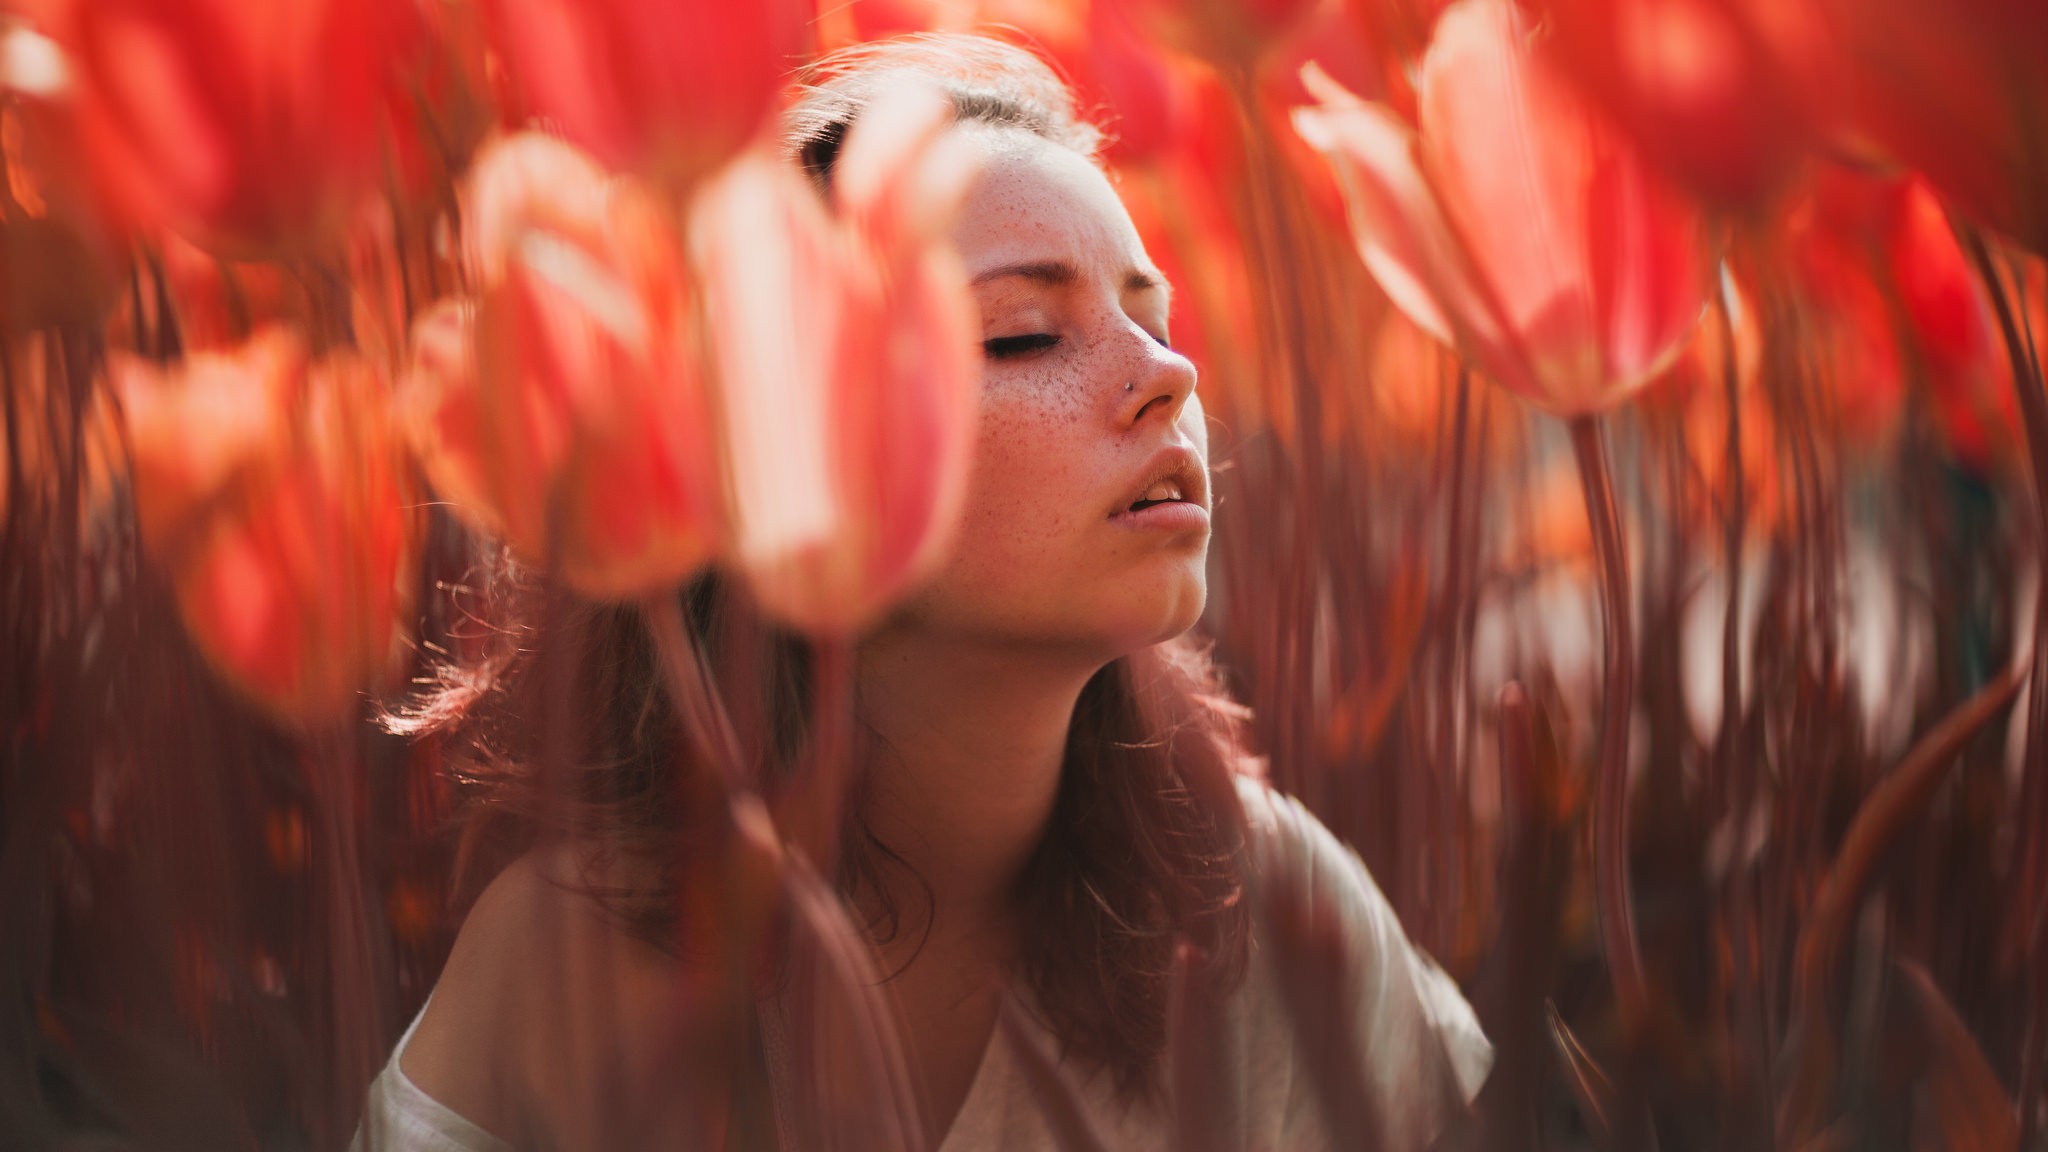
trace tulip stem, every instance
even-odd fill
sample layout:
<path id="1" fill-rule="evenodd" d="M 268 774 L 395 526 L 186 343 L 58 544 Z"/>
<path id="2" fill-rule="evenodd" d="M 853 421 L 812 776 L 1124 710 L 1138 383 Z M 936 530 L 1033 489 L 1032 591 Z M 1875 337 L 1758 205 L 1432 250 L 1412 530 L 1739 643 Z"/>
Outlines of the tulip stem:
<path id="1" fill-rule="evenodd" d="M 1604 645 L 1604 683 L 1594 821 L 1594 862 L 1602 948 L 1614 984 L 1625 1033 L 1633 1040 L 1647 1017 L 1646 983 L 1634 928 L 1628 853 L 1627 771 L 1634 674 L 1628 570 L 1603 430 L 1597 416 L 1575 416 L 1569 423 L 1600 572 Z"/>
<path id="2" fill-rule="evenodd" d="M 2037 579 L 2019 809 L 2018 923 L 2024 924 L 2048 917 L 2048 828 L 2048 710 L 2048 397 L 2022 316 L 2018 315 L 1987 244 L 1975 228 L 1959 224 L 1956 230 L 1990 297 L 2006 348 L 2016 391 L 2033 487 Z M 2044 1043 L 2048 1043 L 2048 991 L 2036 963 L 2029 980 L 2018 1100 L 2024 1142 L 2031 1147 L 2035 1133 L 2035 1104 L 2044 1076 Z"/>
<path id="3" fill-rule="evenodd" d="M 751 792 L 740 751 L 739 741 L 702 653 L 695 643 L 676 594 L 663 594 L 649 597 L 642 604 L 643 617 L 654 640 L 671 701 L 687 741 L 702 770 L 715 772 L 730 799 Z"/>

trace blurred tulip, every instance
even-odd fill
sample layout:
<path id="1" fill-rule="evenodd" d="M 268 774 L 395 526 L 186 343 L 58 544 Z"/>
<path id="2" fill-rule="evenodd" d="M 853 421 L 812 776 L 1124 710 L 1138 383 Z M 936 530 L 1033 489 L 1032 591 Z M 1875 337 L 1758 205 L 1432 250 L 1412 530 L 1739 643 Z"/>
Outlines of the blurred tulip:
<path id="1" fill-rule="evenodd" d="M 1063 47 L 1055 41 L 1055 54 L 1076 87 L 1083 107 L 1107 110 L 1111 138 L 1104 152 L 1105 158 L 1118 166 L 1153 163 L 1171 151 L 1190 128 L 1192 109 L 1182 62 L 1172 59 L 1143 38 L 1114 4 L 1099 2 L 1089 4 L 1085 23 L 1076 27 L 1074 39 Z"/>
<path id="2" fill-rule="evenodd" d="M 820 5 L 814 26 L 820 52 L 832 52 L 852 45 L 914 33 L 937 31 L 965 31 L 981 20 L 981 0 L 836 0 Z"/>
<path id="3" fill-rule="evenodd" d="M 243 344 L 254 330 L 272 322 L 300 328 L 310 325 L 313 308 L 302 281 L 292 277 L 286 267 L 273 262 L 237 261 L 216 257 L 173 232 L 159 231 L 154 236 L 166 302 L 175 318 L 181 347 L 187 351 L 224 350 Z"/>
<path id="4" fill-rule="evenodd" d="M 1313 67 L 1303 77 L 1323 103 L 1296 111 L 1296 127 L 1335 165 L 1351 206 L 1353 236 L 1368 267 L 1396 305 L 1510 389 L 1570 421 L 1600 573 L 1605 665 L 1599 780 L 1593 832 L 1603 947 L 1626 1031 L 1636 1035 L 1649 1018 L 1650 997 L 1633 923 L 1628 866 L 1628 761 L 1634 673 L 1626 551 L 1604 442 L 1596 417 L 1654 378 L 1675 356 L 1701 311 L 1711 269 L 1699 213 L 1667 187 L 1532 48 L 1525 19 L 1509 0 L 1462 0 L 1444 12 L 1421 66 L 1416 132 L 1383 106 L 1366 105 Z"/>
<path id="5" fill-rule="evenodd" d="M 550 566 L 586 595 L 609 597 L 654 591 L 679 581 L 707 560 L 720 539 L 719 461 L 695 326 L 693 292 L 671 222 L 639 186 L 610 178 L 570 145 L 528 133 L 487 147 L 476 162 L 466 209 L 471 262 L 481 296 L 474 302 L 445 302 L 418 320 L 409 407 L 429 480 L 460 516 L 501 537 L 532 564 Z"/>
<path id="6" fill-rule="evenodd" d="M 1981 471 L 2016 448 L 2020 417 L 2008 363 L 1985 291 L 1975 276 L 1939 201 L 1924 181 L 1912 180 L 1903 188 L 1901 209 L 1885 253 L 1924 384 L 1929 391 L 1943 436 L 1959 460 Z"/>
<path id="7" fill-rule="evenodd" d="M 1795 80 L 1749 14 L 1759 0 L 1543 0 L 1554 49 L 1573 77 L 1630 136 L 1638 148 L 1673 179 L 1717 206 L 1736 211 L 1760 208 L 1787 183 L 1807 147 L 1809 133 Z"/>
<path id="8" fill-rule="evenodd" d="M 401 441 L 389 416 L 388 383 L 371 364 L 345 353 L 313 362 L 300 338 L 272 327 L 231 351 L 196 355 L 167 369 L 133 356 L 118 356 L 110 367 L 127 426 L 134 503 L 145 547 L 170 578 L 184 623 L 198 648 L 228 683 L 280 720 L 309 726 L 343 720 L 360 693 L 383 685 L 403 655 L 419 520 Z"/>
<path id="9" fill-rule="evenodd" d="M 2003 232 L 2039 254 L 2048 249 L 2048 77 L 2048 19 L 2037 0 L 1947 0 L 1937 5 L 1918 0 L 1823 0 L 1819 7 L 1841 60 L 1838 74 L 1816 78 L 1824 88 L 1816 93 L 1840 133 L 1923 173 L 1938 191 L 1974 219 Z"/>
<path id="10" fill-rule="evenodd" d="M 1269 104 L 1288 110 L 1317 99 L 1302 83 L 1301 72 L 1308 63 L 1315 63 L 1325 74 L 1361 99 L 1395 105 L 1412 116 L 1412 91 L 1399 74 L 1404 65 L 1391 50 L 1385 30 L 1393 6 L 1361 2 L 1318 5 L 1280 41 L 1261 81 Z"/>
<path id="11" fill-rule="evenodd" d="M 1316 6 L 1315 0 L 1094 0 L 1126 10 L 1133 26 L 1158 37 L 1165 44 L 1212 62 L 1235 67 L 1254 63 L 1267 47 L 1281 39 Z"/>
<path id="12" fill-rule="evenodd" d="M 1523 502 L 1512 519 L 1516 527 L 1504 551 L 1514 567 L 1533 572 L 1554 568 L 1570 570 L 1575 581 L 1595 568 L 1594 542 L 1578 474 L 1571 465 L 1555 461 L 1525 485 L 1518 495 Z"/>
<path id="13" fill-rule="evenodd" d="M 1396 109 L 1402 117 L 1413 120 L 1414 91 L 1405 78 L 1406 64 L 1390 56 L 1374 30 L 1361 21 L 1355 6 L 1323 5 L 1276 46 L 1259 78 L 1257 109 L 1267 139 L 1282 153 L 1314 208 L 1339 232 L 1346 227 L 1347 213 L 1344 194 L 1329 163 L 1290 124 L 1293 109 L 1317 100 L 1303 80 L 1304 69 L 1310 64 L 1355 96 Z"/>
<path id="14" fill-rule="evenodd" d="M 951 110 L 941 96 L 909 88 L 880 98 L 854 128 L 835 176 L 832 212 L 792 170 L 763 159 L 748 160 L 711 188 L 697 209 L 695 242 L 705 264 L 722 381 L 737 526 L 736 561 L 767 610 L 809 631 L 845 634 L 869 622 L 943 554 L 958 520 L 976 427 L 980 362 L 976 313 L 951 238 L 952 224 L 978 167 L 970 144 L 950 131 Z"/>
<path id="15" fill-rule="evenodd" d="M 1464 0 L 1445 13 L 1421 69 L 1418 134 L 1383 106 L 1364 104 L 1311 66 L 1303 77 L 1323 103 L 1295 111 L 1297 130 L 1329 158 L 1347 194 L 1355 240 L 1366 263 L 1393 301 L 1422 327 L 1455 346 L 1498 382 L 1543 407 L 1566 416 L 1609 409 L 1655 377 L 1676 353 L 1700 313 L 1711 267 L 1699 212 L 1679 198 L 1531 52 L 1523 20 L 1507 0 Z"/>
<path id="16" fill-rule="evenodd" d="M 1683 448 L 1691 481 L 1676 494 L 1680 502 L 1672 511 L 1688 528 L 1712 535 L 1735 509 L 1736 477 L 1729 467 L 1728 437 L 1731 412 L 1728 393 L 1729 355 L 1732 349 L 1738 443 L 1735 449 L 1742 499 L 1739 509 L 1746 537 L 1767 537 L 1780 518 L 1782 497 L 1776 465 L 1777 424 L 1761 379 L 1764 349 L 1762 327 L 1753 298 L 1724 274 L 1722 286 L 1723 308 L 1712 311 L 1669 371 L 1642 396 L 1641 407 L 1649 418 L 1667 422 L 1676 445 Z"/>
<path id="17" fill-rule="evenodd" d="M 1842 429 L 1854 443 L 1869 444 L 1888 435 L 1896 423 L 1910 382 L 1924 388 L 1944 437 L 1960 461 L 1980 471 L 2011 450 L 2018 418 L 2005 353 L 1994 327 L 1990 304 L 1931 189 L 1922 180 L 1876 177 L 1837 166 L 1824 170 L 1810 194 L 1787 216 L 1786 233 L 1798 287 L 1807 308 L 1811 357 L 1831 380 Z"/>
<path id="18" fill-rule="evenodd" d="M 120 232 L 162 224 L 215 251 L 245 255 L 302 249 L 338 226 L 356 199 L 371 190 L 378 174 L 392 68 L 410 57 L 418 42 L 417 12 L 403 0 L 285 0 L 253 5 L 231 0 L 68 0 L 57 6 L 50 34 L 68 51 L 73 77 L 67 96 L 47 110 L 68 124 L 81 171 Z"/>
<path id="19" fill-rule="evenodd" d="M 812 6 L 799 0 L 752 0 L 742 3 L 703 4 L 692 0 L 484 0 L 491 39 L 502 61 L 515 114 L 543 119 L 610 167 L 641 169 L 688 183 L 726 161 L 760 130 L 788 73 L 801 62 Z"/>
<path id="20" fill-rule="evenodd" d="M 443 205 L 454 181 L 487 136 L 496 118 L 491 67 L 482 11 L 476 3 L 439 1 L 419 5 L 424 45 L 414 64 L 399 71 L 392 92 L 393 109 L 392 160 L 398 190 L 429 213 Z"/>
<path id="21" fill-rule="evenodd" d="M 1360 26 L 1366 29 L 1368 38 L 1387 52 L 1390 61 L 1408 61 L 1418 57 L 1425 51 L 1437 19 L 1448 6 L 1451 0 L 1340 0 L 1340 4 Z M 1400 69 L 1389 69 L 1391 79 Z"/>

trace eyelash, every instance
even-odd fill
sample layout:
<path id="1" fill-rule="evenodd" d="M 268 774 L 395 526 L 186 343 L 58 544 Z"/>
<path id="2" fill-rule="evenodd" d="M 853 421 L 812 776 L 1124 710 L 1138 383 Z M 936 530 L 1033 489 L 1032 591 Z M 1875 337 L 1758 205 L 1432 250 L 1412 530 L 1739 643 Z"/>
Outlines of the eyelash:
<path id="1" fill-rule="evenodd" d="M 990 339 L 983 342 L 984 354 L 992 359 L 1010 359 L 1049 349 L 1059 343 L 1060 337 L 1047 333 L 1040 333 Z"/>
<path id="2" fill-rule="evenodd" d="M 983 342 L 984 353 L 989 358 L 998 360 L 1016 358 L 1051 348 L 1060 343 L 1060 337 L 1047 333 L 1040 333 L 990 339 Z M 1154 335 L 1154 340 L 1163 348 L 1172 350 L 1173 345 L 1168 338 Z"/>

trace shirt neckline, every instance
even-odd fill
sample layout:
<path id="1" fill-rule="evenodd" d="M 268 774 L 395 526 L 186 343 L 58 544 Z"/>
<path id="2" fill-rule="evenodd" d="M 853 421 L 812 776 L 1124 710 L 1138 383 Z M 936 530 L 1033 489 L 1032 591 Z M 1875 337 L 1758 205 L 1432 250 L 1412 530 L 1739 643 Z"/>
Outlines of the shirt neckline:
<path id="1" fill-rule="evenodd" d="M 1000 1017 L 1001 1012 L 1015 1009 L 1012 990 L 1004 990 L 998 1009 L 998 1018 L 981 1053 L 974 1077 L 960 1106 L 932 1152 L 969 1152 L 965 1141 L 973 1139 L 976 1132 L 989 1130 L 989 1122 L 1002 1120 L 998 1110 L 1006 1105 L 1007 1093 L 998 1095 L 1001 1070 L 1008 1060 Z M 788 1022 L 783 997 L 777 996 L 760 1003 L 757 1007 L 781 1152 L 805 1152 L 794 1144 L 797 1106 L 793 1091 Z"/>

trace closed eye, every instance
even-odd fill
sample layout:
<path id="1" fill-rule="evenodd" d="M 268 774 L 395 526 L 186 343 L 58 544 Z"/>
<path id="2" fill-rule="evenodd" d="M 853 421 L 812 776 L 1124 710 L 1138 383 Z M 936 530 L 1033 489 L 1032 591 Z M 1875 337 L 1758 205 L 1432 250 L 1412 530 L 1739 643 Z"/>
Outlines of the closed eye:
<path id="1" fill-rule="evenodd" d="M 983 342 L 984 354 L 991 359 L 1005 359 L 1019 357 L 1054 347 L 1060 342 L 1059 336 L 1048 333 L 1036 333 L 1023 335 L 988 339 Z"/>

